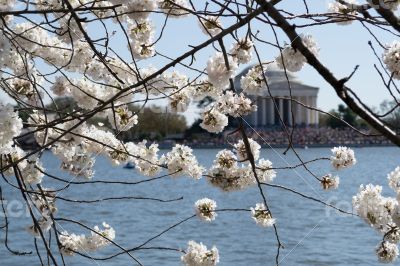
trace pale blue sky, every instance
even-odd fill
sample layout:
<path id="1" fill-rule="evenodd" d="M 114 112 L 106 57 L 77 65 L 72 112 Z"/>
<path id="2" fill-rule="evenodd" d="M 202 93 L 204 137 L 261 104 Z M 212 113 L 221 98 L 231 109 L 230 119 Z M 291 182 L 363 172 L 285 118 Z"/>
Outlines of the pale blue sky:
<path id="1" fill-rule="evenodd" d="M 360 65 L 360 68 L 348 84 L 360 97 L 366 104 L 377 107 L 385 99 L 389 99 L 390 97 L 374 68 L 374 64 L 380 65 L 368 45 L 368 41 L 372 40 L 380 57 L 383 51 L 375 42 L 372 37 L 358 21 L 348 26 L 342 26 L 334 24 L 297 29 L 299 33 L 313 34 L 320 48 L 320 61 L 332 70 L 336 77 L 342 78 L 350 74 L 356 65 Z M 207 36 L 202 33 L 195 18 L 190 17 L 182 19 L 170 19 L 161 40 L 157 45 L 156 50 L 173 58 L 189 50 L 189 45 L 196 45 L 206 40 Z M 336 107 L 340 102 L 334 91 L 318 74 L 314 69 L 307 65 L 297 75 L 304 83 L 315 86 L 320 87 L 318 102 L 318 107 L 324 110 L 329 110 Z M 283 3 L 277 5 L 277 7 L 296 14 L 306 12 L 302 0 L 284 0 Z M 195 55 L 197 61 L 192 65 L 199 68 L 204 68 L 208 59 L 214 52 L 211 45 Z M 331 1 L 325 0 L 306 0 L 311 13 L 319 13 L 326 12 L 327 5 Z M 257 47 L 264 61 L 272 61 L 279 51 L 271 46 L 261 45 Z M 253 30 L 260 30 L 260 36 L 274 43 L 274 38 L 270 26 L 256 22 L 253 26 Z M 127 57 L 127 50 L 126 43 L 122 36 L 117 34 L 111 39 L 111 45 L 123 55 Z M 140 66 L 147 66 L 151 64 L 157 67 L 164 65 L 168 60 L 157 57 L 139 63 Z M 396 37 L 371 27 L 384 44 L 393 42 Z M 152 15 L 158 34 L 164 20 L 165 15 Z M 198 115 L 198 111 L 192 106 L 186 115 L 188 122 L 192 122 Z M 93 25 L 89 30 L 93 38 L 101 35 L 101 28 L 96 29 Z M 197 74 L 177 65 L 176 69 L 192 77 Z M 288 40 L 284 34 L 278 30 L 278 34 L 281 44 Z M 228 49 L 232 42 L 232 38 L 225 38 L 224 42 Z M 225 27 L 229 26 L 233 21 L 226 19 L 222 21 Z M 200 1 L 195 4 L 204 7 L 205 1 Z M 295 21 L 300 24 L 306 21 Z M 239 35 L 244 31 L 239 31 Z M 247 67 L 243 65 L 241 68 Z"/>
<path id="2" fill-rule="evenodd" d="M 348 84 L 360 97 L 366 104 L 378 107 L 383 100 L 390 97 L 373 65 L 379 63 L 369 46 L 367 41 L 372 40 L 380 56 L 382 51 L 365 28 L 358 22 L 354 22 L 350 25 L 344 26 L 334 24 L 296 29 L 300 33 L 312 34 L 320 46 L 320 59 L 322 63 L 332 70 L 336 77 L 341 78 L 348 76 L 357 64 L 361 66 Z M 199 31 L 197 22 L 193 19 L 172 20 L 164 36 L 163 42 L 158 44 L 157 48 L 172 57 L 178 55 L 190 43 L 198 44 L 207 38 Z M 341 102 L 330 85 L 325 82 L 312 67 L 308 65 L 296 74 L 304 83 L 315 86 L 320 87 L 318 102 L 318 107 L 324 110 L 329 110 L 336 107 Z M 303 1 L 287 0 L 276 7 L 295 13 L 304 12 Z M 325 0 L 306 0 L 311 13 L 319 13 L 326 12 L 327 6 L 330 1 Z M 259 46 L 263 61 L 273 60 L 279 51 L 271 46 Z M 383 44 L 392 43 L 396 38 L 392 34 L 383 33 L 375 28 L 371 28 Z M 274 39 L 269 26 L 256 23 L 255 28 L 264 31 L 263 36 L 273 43 Z M 204 65 L 212 51 L 208 50 L 196 55 L 198 65 Z M 289 39 L 279 31 L 279 36 L 281 44 Z M 231 46 L 228 37 L 225 41 L 226 46 Z M 188 119 L 192 120 L 195 114 L 190 114 Z"/>

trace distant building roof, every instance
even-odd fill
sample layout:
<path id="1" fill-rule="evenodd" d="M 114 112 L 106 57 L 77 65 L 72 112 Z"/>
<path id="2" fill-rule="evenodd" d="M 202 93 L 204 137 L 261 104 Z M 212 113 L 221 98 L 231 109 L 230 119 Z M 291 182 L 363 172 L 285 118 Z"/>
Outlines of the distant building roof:
<path id="1" fill-rule="evenodd" d="M 318 94 L 319 88 L 317 87 L 307 85 L 302 83 L 295 74 L 295 73 L 287 71 L 286 72 L 277 67 L 276 64 L 270 64 L 265 66 L 265 74 L 267 78 L 268 84 L 269 87 L 273 96 L 288 96 L 289 90 L 289 86 L 288 81 L 289 79 L 291 89 L 294 96 L 315 96 Z M 256 65 L 254 65 L 246 68 L 238 74 L 235 78 L 235 88 L 241 88 L 240 81 L 241 77 L 247 74 L 248 71 Z M 265 89 L 265 96 L 268 96 L 268 91 Z"/>

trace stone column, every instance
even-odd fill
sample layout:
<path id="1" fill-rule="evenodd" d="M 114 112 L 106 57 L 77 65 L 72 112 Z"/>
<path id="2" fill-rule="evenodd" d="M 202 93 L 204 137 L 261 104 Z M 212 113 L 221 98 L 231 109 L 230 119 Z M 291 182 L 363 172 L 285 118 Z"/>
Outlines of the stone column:
<path id="1" fill-rule="evenodd" d="M 271 97 L 268 101 L 268 111 L 269 109 L 268 116 L 268 124 L 273 125 L 274 125 L 275 121 L 274 122 L 275 112 L 275 108 L 274 103 L 272 98 Z"/>
<path id="2" fill-rule="evenodd" d="M 263 106 L 262 111 L 263 109 L 262 114 L 262 126 L 266 126 L 267 124 L 267 117 L 268 113 L 267 106 L 267 99 L 263 98 L 262 101 L 262 108 Z"/>
<path id="3" fill-rule="evenodd" d="M 293 125 L 292 114 L 292 101 L 290 100 L 288 100 L 288 105 L 287 110 L 288 108 L 287 112 L 288 110 L 288 125 L 292 126 Z"/>
<path id="4" fill-rule="evenodd" d="M 315 116 L 314 117 L 314 121 L 315 125 L 318 125 L 319 123 L 319 113 L 318 111 L 314 111 Z M 314 96 L 314 107 L 317 108 L 317 98 L 318 97 Z"/>
<path id="5" fill-rule="evenodd" d="M 282 120 L 284 121 L 284 114 L 283 103 L 283 99 L 279 99 L 278 102 L 279 100 L 279 113 Z"/>
<path id="6" fill-rule="evenodd" d="M 254 127 L 258 127 L 258 116 L 259 110 L 258 110 L 254 112 L 253 111 L 251 118 L 252 116 L 251 120 L 252 118 L 252 124 Z M 256 108 L 259 108 L 259 104 L 258 106 L 259 103 L 257 98 L 255 101 L 255 103 L 258 107 Z"/>
<path id="7" fill-rule="evenodd" d="M 295 120 L 294 124 L 300 125 L 302 122 L 302 117 L 301 113 L 302 109 L 301 110 L 301 105 L 296 102 L 294 103 L 295 105 Z M 301 102 L 301 98 L 299 97 L 295 97 L 293 98 L 300 102 Z"/>
<path id="8" fill-rule="evenodd" d="M 310 124 L 311 112 L 308 108 L 304 108 L 306 109 L 306 126 L 309 126 Z M 309 98 L 307 95 L 305 98 L 305 104 L 306 106 L 310 106 L 311 104 L 309 100 Z"/>

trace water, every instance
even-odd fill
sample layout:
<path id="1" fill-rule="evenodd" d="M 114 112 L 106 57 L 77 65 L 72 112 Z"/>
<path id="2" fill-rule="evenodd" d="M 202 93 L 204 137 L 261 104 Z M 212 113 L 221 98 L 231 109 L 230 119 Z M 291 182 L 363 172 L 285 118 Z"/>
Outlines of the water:
<path id="1" fill-rule="evenodd" d="M 256 187 L 238 192 L 224 193 L 210 186 L 205 179 L 195 181 L 185 177 L 171 179 L 170 177 L 133 186 L 98 184 L 74 185 L 58 196 L 74 199 L 96 199 L 114 196 L 132 196 L 168 199 L 183 197 L 181 201 L 166 203 L 137 200 L 126 200 L 88 204 L 69 203 L 58 201 L 58 217 L 67 217 L 84 223 L 91 227 L 105 221 L 114 227 L 117 235 L 115 241 L 126 248 L 137 246 L 172 225 L 193 214 L 193 204 L 197 199 L 208 197 L 216 200 L 219 208 L 248 208 L 262 201 Z M 315 202 L 300 197 L 292 193 L 269 187 L 265 189 L 272 212 L 277 219 L 279 235 L 285 247 L 281 252 L 281 265 L 379 265 L 376 260 L 374 250 L 381 237 L 358 218 L 342 215 Z M 220 253 L 220 265 L 273 265 L 277 248 L 275 236 L 272 229 L 257 227 L 248 212 L 219 213 L 216 220 L 211 223 L 204 223 L 195 218 L 175 228 L 146 246 L 153 247 L 186 248 L 188 240 L 200 241 L 209 246 L 216 245 Z M 323 191 L 318 183 L 302 169 L 279 171 L 275 183 L 287 186 L 309 195 L 338 204 L 343 208 L 351 211 L 351 198 L 358 190 L 359 185 L 370 183 L 383 185 L 385 195 L 393 195 L 387 185 L 386 175 L 399 164 L 400 149 L 387 147 L 383 148 L 359 148 L 355 150 L 358 163 L 353 168 L 340 171 L 341 182 L 339 190 L 330 192 Z M 22 228 L 29 224 L 29 218 L 19 215 L 10 221 L 9 244 L 11 248 L 23 251 L 34 251 L 33 240 Z M 133 170 L 111 167 L 105 158 L 98 158 L 96 164 L 96 180 L 124 180 L 135 181 L 144 179 Z M 144 265 L 180 265 L 180 253 L 173 251 L 141 250 L 133 253 Z M 68 265 L 136 265 L 126 254 L 109 261 L 95 261 L 77 256 L 66 258 Z M 0 250 L 0 265 L 39 265 L 36 255 L 20 256 L 10 255 L 2 244 Z M 289 163 L 297 163 L 293 154 L 282 155 L 283 150 L 264 149 L 261 156 L 271 160 L 275 166 L 285 166 Z M 330 152 L 328 148 L 315 148 L 299 151 L 304 160 L 329 156 Z M 199 160 L 204 166 L 210 166 L 218 150 L 195 150 Z M 58 173 L 59 161 L 46 152 L 43 160 L 49 173 Z M 310 165 L 311 169 L 321 176 L 331 169 L 328 161 L 321 161 Z M 96 257 L 103 257 L 119 252 L 118 248 L 108 247 L 99 252 L 90 254 Z M 71 232 L 84 233 L 82 229 L 67 223 L 61 223 L 61 226 Z M 7 189 L 4 196 L 11 201 L 19 196 L 18 191 Z M 55 188 L 61 188 L 62 184 L 47 179 L 43 183 Z M 18 205 L 9 207 L 14 211 L 18 210 Z M 0 240 L 5 241 L 3 232 Z"/>

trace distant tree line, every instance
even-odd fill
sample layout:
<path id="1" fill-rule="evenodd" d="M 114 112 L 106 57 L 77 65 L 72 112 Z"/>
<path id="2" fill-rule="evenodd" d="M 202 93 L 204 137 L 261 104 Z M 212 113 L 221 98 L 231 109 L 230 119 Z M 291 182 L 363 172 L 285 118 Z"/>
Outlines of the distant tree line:
<path id="1" fill-rule="evenodd" d="M 399 104 L 394 101 L 384 100 L 380 105 L 379 112 L 381 115 L 385 115 L 385 119 L 382 120 L 392 128 L 399 130 L 400 128 L 400 111 L 396 108 Z M 351 125 L 358 128 L 370 128 L 370 126 L 362 119 L 357 115 L 348 107 L 342 104 L 339 104 L 337 109 L 332 109 L 329 113 L 341 119 Z M 332 116 L 328 115 L 320 114 L 319 125 L 334 128 L 347 128 L 346 124 Z"/>
<path id="2" fill-rule="evenodd" d="M 118 137 L 124 141 L 136 139 L 150 139 L 152 140 L 165 138 L 169 135 L 182 134 L 187 130 L 187 123 L 185 117 L 182 115 L 169 112 L 165 107 L 149 106 L 142 108 L 138 105 L 130 104 L 129 108 L 133 113 L 138 115 L 138 124 L 133 127 L 128 131 L 125 131 L 118 134 Z M 48 113 L 58 117 L 63 117 L 67 114 L 79 109 L 75 101 L 70 97 L 59 97 L 54 99 L 51 103 L 46 106 Z M 111 126 L 107 118 L 96 117 L 88 120 L 88 124 L 94 124 L 98 126 L 105 127 L 112 131 Z M 21 110 L 20 115 L 24 122 L 28 120 L 28 112 Z M 62 110 L 57 112 L 54 110 Z"/>

